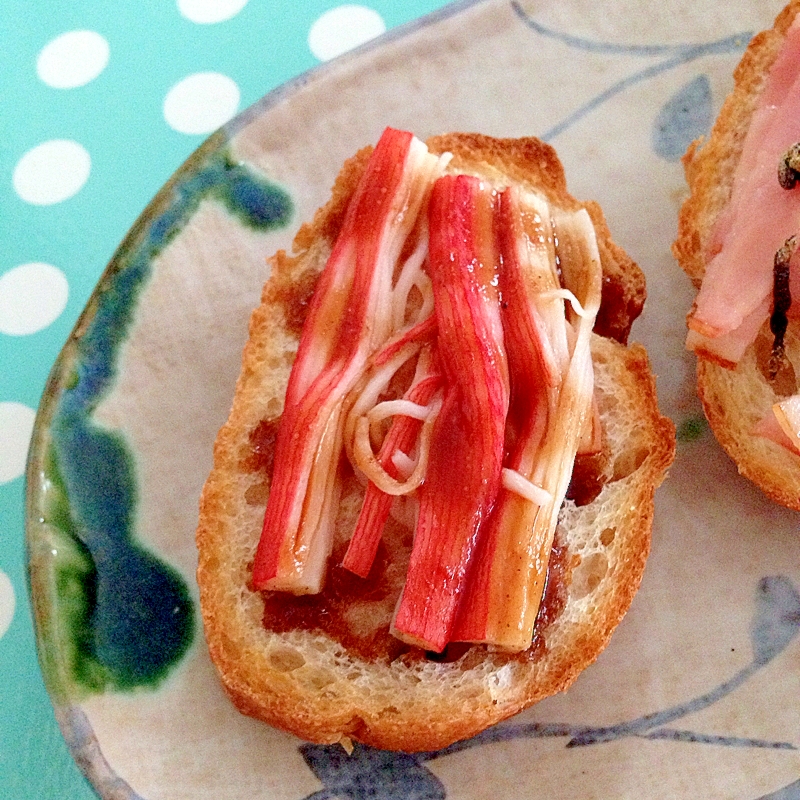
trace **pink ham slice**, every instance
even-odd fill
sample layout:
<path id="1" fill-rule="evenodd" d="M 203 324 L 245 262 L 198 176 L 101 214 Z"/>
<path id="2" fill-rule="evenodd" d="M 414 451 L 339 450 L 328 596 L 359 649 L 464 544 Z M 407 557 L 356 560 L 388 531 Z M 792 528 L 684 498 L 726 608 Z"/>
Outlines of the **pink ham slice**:
<path id="1" fill-rule="evenodd" d="M 716 224 L 710 250 L 715 253 L 707 265 L 703 283 L 688 321 L 690 332 L 687 347 L 729 365 L 737 362 L 769 314 L 774 254 L 788 237 L 800 230 L 800 189 L 788 191 L 781 188 L 777 179 L 777 169 L 781 157 L 791 145 L 800 140 L 800 21 L 799 17 L 787 33 L 784 44 L 769 74 L 744 143 L 741 157 L 735 173 L 730 202 Z M 792 275 L 792 294 L 800 297 L 800 277 Z"/>
<path id="2" fill-rule="evenodd" d="M 764 417 L 755 427 L 753 433 L 768 439 L 795 453 L 800 455 L 800 395 L 794 395 L 773 405 L 771 412 Z"/>

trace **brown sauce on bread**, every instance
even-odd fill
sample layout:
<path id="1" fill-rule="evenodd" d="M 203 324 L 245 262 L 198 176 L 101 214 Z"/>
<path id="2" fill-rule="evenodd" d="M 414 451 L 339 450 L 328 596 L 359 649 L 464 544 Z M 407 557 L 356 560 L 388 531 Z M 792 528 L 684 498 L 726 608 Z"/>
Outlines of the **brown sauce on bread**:
<path id="1" fill-rule="evenodd" d="M 296 596 L 281 592 L 263 592 L 264 608 L 262 620 L 266 629 L 280 634 L 299 629 L 322 632 L 364 660 L 390 662 L 402 656 L 447 661 L 459 659 L 469 647 L 460 643 L 450 644 L 444 654 L 428 654 L 397 639 L 389 632 L 389 624 L 397 596 L 397 588 L 386 578 L 387 558 L 386 548 L 381 546 L 373 569 L 368 579 L 361 579 L 340 567 L 342 552 L 333 555 L 329 568 L 327 584 L 320 594 Z M 534 640 L 530 648 L 516 657 L 525 660 L 536 660 L 546 653 L 545 630 L 556 620 L 566 604 L 570 575 L 572 567 L 568 549 L 562 544 L 556 543 L 551 554 L 545 592 L 537 617 Z M 354 616 L 375 617 L 354 623 Z"/>
<path id="2" fill-rule="evenodd" d="M 320 594 L 296 596 L 280 592 L 263 592 L 264 607 L 263 624 L 269 630 L 282 633 L 297 629 L 322 632 L 361 658 L 370 661 L 391 661 L 414 649 L 389 634 L 389 623 L 397 594 L 386 574 L 388 560 L 386 547 L 381 545 L 370 576 L 364 580 L 343 569 L 340 564 L 345 549 L 338 547 L 330 562 L 326 585 Z"/>
<path id="3" fill-rule="evenodd" d="M 249 473 L 261 473 L 267 478 L 272 474 L 274 461 L 274 452 L 280 421 L 280 417 L 262 420 L 254 430 L 250 433 L 249 440 L 250 447 L 242 462 L 242 468 Z"/>
<path id="4" fill-rule="evenodd" d="M 320 273 L 314 269 L 308 269 L 298 276 L 294 275 L 290 268 L 293 260 L 287 256 L 285 252 L 281 251 L 273 258 L 273 268 L 277 273 L 280 279 L 273 283 L 273 300 L 280 305 L 283 310 L 287 331 L 299 337 L 313 296 Z"/>

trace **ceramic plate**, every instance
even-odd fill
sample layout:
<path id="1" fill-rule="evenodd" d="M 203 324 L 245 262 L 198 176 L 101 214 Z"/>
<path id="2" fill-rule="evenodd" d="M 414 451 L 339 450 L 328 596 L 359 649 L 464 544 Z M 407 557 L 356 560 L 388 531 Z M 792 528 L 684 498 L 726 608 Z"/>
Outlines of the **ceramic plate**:
<path id="1" fill-rule="evenodd" d="M 679 158 L 688 143 L 707 130 L 731 84 L 730 74 L 753 31 L 770 25 L 776 3 L 633 2 L 487 0 L 461 3 L 322 68 L 269 95 L 208 140 L 155 198 L 120 247 L 54 368 L 38 417 L 28 477 L 28 531 L 31 587 L 42 667 L 62 730 L 79 765 L 103 798 L 210 799 L 582 797 L 605 798 L 800 798 L 800 541 L 797 515 L 771 504 L 739 476 L 705 428 L 694 393 L 693 360 L 683 350 L 684 318 L 693 291 L 669 255 L 684 184 Z M 297 226 L 324 202 L 342 159 L 377 138 L 385 125 L 411 129 L 422 137 L 455 129 L 509 136 L 537 134 L 557 146 L 575 196 L 600 200 L 616 239 L 644 267 L 650 298 L 632 336 L 650 349 L 662 407 L 680 431 L 678 459 L 658 495 L 652 553 L 640 593 L 606 651 L 569 691 L 449 750 L 413 756 L 309 745 L 238 714 L 223 695 L 204 647 L 197 603 L 194 536 L 198 497 L 211 463 L 212 442 L 228 411 L 250 314 L 267 274 L 265 256 L 289 243 Z"/>

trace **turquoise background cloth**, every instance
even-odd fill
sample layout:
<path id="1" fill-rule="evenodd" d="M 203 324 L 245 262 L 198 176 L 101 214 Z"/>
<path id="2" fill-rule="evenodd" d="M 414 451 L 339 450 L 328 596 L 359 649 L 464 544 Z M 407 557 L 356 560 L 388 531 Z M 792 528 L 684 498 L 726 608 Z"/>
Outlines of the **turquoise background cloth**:
<path id="1" fill-rule="evenodd" d="M 211 130 L 277 86 L 328 58 L 330 53 L 379 30 L 394 28 L 446 5 L 440 0 L 370 0 L 356 8 L 322 0 L 157 0 L 54 3 L 3 0 L 0 21 L 0 797 L 10 800 L 88 799 L 96 796 L 71 759 L 57 726 L 37 663 L 27 587 L 24 542 L 24 455 L 33 418 L 50 369 L 115 248 L 151 198 Z M 49 164 L 40 145 L 56 141 L 55 160 Z M 58 38 L 74 31 L 93 32 L 79 36 Z M 338 13 L 342 25 L 337 35 L 334 24 Z M 180 83 L 200 72 L 201 78 Z"/>

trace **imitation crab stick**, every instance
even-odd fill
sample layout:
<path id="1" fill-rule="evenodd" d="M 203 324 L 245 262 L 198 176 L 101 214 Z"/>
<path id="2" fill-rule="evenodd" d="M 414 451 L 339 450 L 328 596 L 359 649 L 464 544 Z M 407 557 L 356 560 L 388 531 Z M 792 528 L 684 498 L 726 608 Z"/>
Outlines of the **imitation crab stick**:
<path id="1" fill-rule="evenodd" d="M 435 183 L 429 204 L 429 259 L 439 333 L 439 352 L 446 379 L 444 402 L 434 426 L 427 477 L 419 492 L 420 507 L 407 576 L 393 622 L 393 633 L 401 639 L 433 651 L 441 651 L 449 640 L 459 598 L 465 584 L 482 524 L 489 516 L 500 485 L 506 418 L 509 400 L 509 382 L 496 285 L 499 262 L 493 227 L 494 190 L 470 175 L 446 175 Z"/>
<path id="2" fill-rule="evenodd" d="M 258 589 L 282 590 L 300 594 L 320 591 L 332 542 L 333 523 L 339 483 L 337 467 L 341 450 L 342 401 L 360 375 L 367 359 L 391 334 L 391 285 L 394 268 L 427 194 L 438 160 L 410 133 L 387 129 L 377 144 L 350 204 L 340 233 L 318 283 L 305 324 L 287 390 L 286 402 L 275 446 L 275 467 L 261 536 L 253 568 L 253 584 Z"/>
<path id="3" fill-rule="evenodd" d="M 505 650 L 520 651 L 529 648 L 543 591 L 559 510 L 567 490 L 574 459 L 587 425 L 591 423 L 593 380 L 589 340 L 600 297 L 600 264 L 592 226 L 584 212 L 559 218 L 559 258 L 568 285 L 574 285 L 583 301 L 571 357 L 561 364 L 561 379 L 556 386 L 548 385 L 541 338 L 544 330 L 537 322 L 537 306 L 547 301 L 557 308 L 564 330 L 567 324 L 561 290 L 555 278 L 545 284 L 540 278 L 547 273 L 547 254 L 528 246 L 535 239 L 525 233 L 519 200 L 515 192 L 507 191 L 501 197 L 499 218 L 500 243 L 503 260 L 500 285 L 504 300 L 505 340 L 513 376 L 511 418 L 518 421 L 517 441 L 504 471 L 503 488 L 481 544 L 476 571 L 462 601 L 452 639 L 458 641 L 483 642 Z"/>
<path id="4" fill-rule="evenodd" d="M 536 293 L 551 292 L 560 288 L 555 271 L 555 256 L 549 213 L 545 207 L 536 216 L 537 231 L 524 231 L 518 192 L 510 187 L 499 196 L 496 226 L 502 258 L 500 285 L 503 297 L 504 336 L 512 378 L 509 423 L 515 427 L 515 446 L 504 467 L 529 482 L 533 480 L 537 456 L 548 422 L 548 388 L 560 383 L 564 364 L 557 363 L 548 339 L 548 332 L 538 311 Z M 453 634 L 455 641 L 487 642 L 509 648 L 520 637 L 518 620 L 527 604 L 527 576 L 531 569 L 546 569 L 548 563 L 529 565 L 529 537 L 541 504 L 525 498 L 518 491 L 502 488 L 476 558 L 477 564 L 468 590 L 463 597 Z M 557 313 L 548 316 L 560 318 L 562 329 L 566 326 L 562 299 L 550 303 Z"/>
<path id="5" fill-rule="evenodd" d="M 254 587 L 301 594 L 321 591 L 332 544 L 342 450 L 366 486 L 362 509 L 342 566 L 363 578 L 369 573 L 395 496 L 411 496 L 416 513 L 409 567 L 391 627 L 395 637 L 439 653 L 451 641 L 484 642 L 506 650 L 523 650 L 530 645 L 557 521 L 578 448 L 595 446 L 600 425 L 593 425 L 593 383 L 589 339 L 600 298 L 600 267 L 593 227 L 586 212 L 553 212 L 543 199 L 514 187 L 500 189 L 466 174 L 439 176 L 444 164 L 410 134 L 387 129 L 367 165 L 312 300 L 290 379 L 275 451 L 275 469 L 253 572 Z"/>

